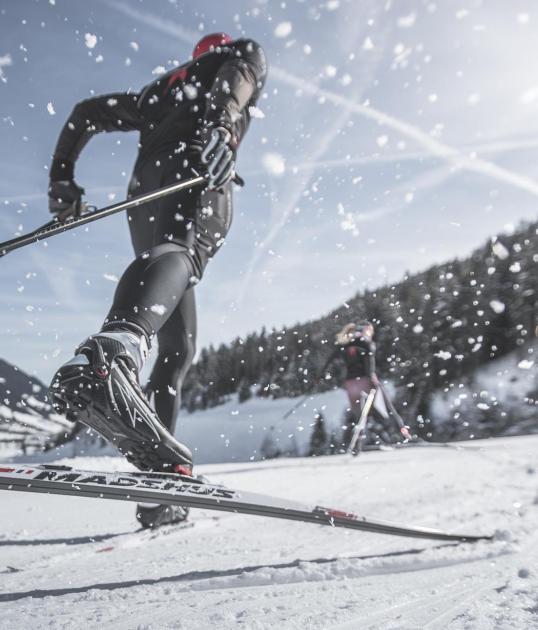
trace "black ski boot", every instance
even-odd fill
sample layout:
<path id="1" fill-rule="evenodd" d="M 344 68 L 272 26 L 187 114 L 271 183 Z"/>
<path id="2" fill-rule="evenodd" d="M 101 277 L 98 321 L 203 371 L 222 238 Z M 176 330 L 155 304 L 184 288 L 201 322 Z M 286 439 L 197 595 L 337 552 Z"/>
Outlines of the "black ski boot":
<path id="1" fill-rule="evenodd" d="M 192 475 L 192 455 L 189 449 L 174 438 L 160 421 L 150 405 L 139 384 L 138 375 L 148 351 L 148 345 L 145 336 L 122 330 L 110 332 L 101 332 L 89 338 L 77 349 L 74 357 L 57 371 L 50 386 L 51 403 L 59 413 L 65 413 L 70 420 L 82 422 L 116 446 L 123 455 L 139 469 L 163 472 L 175 472 L 188 475 Z"/>
<path id="2" fill-rule="evenodd" d="M 175 524 L 183 522 L 187 520 L 189 512 L 189 508 L 187 507 L 172 505 L 148 504 L 137 504 L 136 517 L 143 529 L 155 529 L 163 525 Z"/>

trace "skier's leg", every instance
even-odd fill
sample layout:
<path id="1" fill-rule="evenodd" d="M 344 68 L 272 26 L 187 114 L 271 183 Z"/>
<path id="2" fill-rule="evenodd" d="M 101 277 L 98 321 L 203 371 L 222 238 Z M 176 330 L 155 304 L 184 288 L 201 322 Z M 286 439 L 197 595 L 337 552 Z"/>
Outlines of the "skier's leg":
<path id="1" fill-rule="evenodd" d="M 186 292 L 181 302 L 158 333 L 158 354 L 145 390 L 149 399 L 153 398 L 154 407 L 160 420 L 173 436 L 175 433 L 175 427 L 181 402 L 181 391 L 183 380 L 189 368 L 195 353 L 196 329 L 196 313 L 194 287 Z M 189 507 L 172 505 L 139 503 L 136 509 L 136 518 L 143 528 L 154 528 L 164 524 L 172 524 L 184 522 L 188 517 Z"/>
<path id="2" fill-rule="evenodd" d="M 231 192 L 229 184 L 223 192 L 205 190 L 201 193 L 188 189 L 160 200 L 149 214 L 133 211 L 129 216 L 129 223 L 135 248 L 139 255 L 126 270 L 119 282 L 112 306 L 102 330 L 130 328 L 129 324 L 134 324 L 143 330 L 150 339 L 161 329 L 180 303 L 186 290 L 200 281 L 208 261 L 216 252 L 221 245 L 231 222 L 232 206 Z M 145 240 L 143 231 L 153 231 L 153 245 L 149 250 L 139 251 Z"/>
<path id="3" fill-rule="evenodd" d="M 139 214 L 138 225 L 143 215 L 147 223 L 144 227 L 153 230 L 153 245 L 149 251 L 141 254 L 129 267 L 119 283 L 112 308 L 101 332 L 89 338 L 77 350 L 74 358 L 57 371 L 51 387 L 51 394 L 57 408 L 68 412 L 73 419 L 82 421 L 113 443 L 136 465 L 143 469 L 189 471 L 192 465 L 192 454 L 172 436 L 159 420 L 139 385 L 138 376 L 153 335 L 160 330 L 179 304 L 190 283 L 200 279 L 210 257 L 218 250 L 229 226 L 231 215 L 231 196 L 229 188 L 224 194 L 211 191 L 196 195 L 188 190 L 161 201 L 150 215 Z"/>
<path id="4" fill-rule="evenodd" d="M 195 353 L 196 343 L 196 310 L 194 288 L 185 292 L 182 300 L 157 335 L 159 351 L 147 387 L 148 395 L 153 395 L 155 409 L 162 423 L 174 434 L 177 418 L 181 404 L 181 390 L 184 378 L 192 362 Z"/>
<path id="5" fill-rule="evenodd" d="M 135 259 L 129 266 L 120 280 L 115 293 L 113 303 L 102 329 L 104 331 L 127 329 L 131 330 L 135 326 L 143 331 L 149 341 L 165 324 L 168 319 L 178 306 L 190 284 L 197 276 L 187 247 L 173 242 L 156 245 Z"/>

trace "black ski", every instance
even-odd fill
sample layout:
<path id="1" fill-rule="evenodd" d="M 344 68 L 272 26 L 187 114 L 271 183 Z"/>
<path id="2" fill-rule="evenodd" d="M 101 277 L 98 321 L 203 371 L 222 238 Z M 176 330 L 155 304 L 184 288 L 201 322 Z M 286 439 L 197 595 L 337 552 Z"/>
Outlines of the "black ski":
<path id="1" fill-rule="evenodd" d="M 12 490 L 121 500 L 176 505 L 293 520 L 317 524 L 409 537 L 470 542 L 493 538 L 486 535 L 453 534 L 434 529 L 406 526 L 387 522 L 371 520 L 349 512 L 317 506 L 311 507 L 292 501 L 230 488 L 194 478 L 175 474 L 161 473 L 84 471 L 62 466 L 0 464 L 0 490 Z"/>

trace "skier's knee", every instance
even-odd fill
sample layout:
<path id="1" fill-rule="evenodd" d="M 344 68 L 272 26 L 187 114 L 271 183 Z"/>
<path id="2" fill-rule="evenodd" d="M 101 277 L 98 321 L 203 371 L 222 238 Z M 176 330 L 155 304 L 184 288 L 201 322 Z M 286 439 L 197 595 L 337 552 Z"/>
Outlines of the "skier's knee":
<path id="1" fill-rule="evenodd" d="M 184 245 L 173 242 L 163 243 L 154 246 L 140 255 L 138 258 L 148 266 L 153 265 L 156 261 L 169 258 L 174 259 L 174 264 L 179 267 L 184 266 L 189 276 L 189 285 L 195 285 L 200 281 L 202 274 L 202 269 L 195 251 Z"/>

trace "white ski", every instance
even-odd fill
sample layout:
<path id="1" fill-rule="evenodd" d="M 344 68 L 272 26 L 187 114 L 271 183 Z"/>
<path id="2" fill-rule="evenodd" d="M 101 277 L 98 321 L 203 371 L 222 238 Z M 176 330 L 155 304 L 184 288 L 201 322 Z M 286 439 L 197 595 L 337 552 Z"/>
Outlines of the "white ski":
<path id="1" fill-rule="evenodd" d="M 129 501 L 181 505 L 191 507 L 271 517 L 400 536 L 468 542 L 492 538 L 486 535 L 451 534 L 440 530 L 418 527 L 413 527 L 369 519 L 349 512 L 318 506 L 312 507 L 284 499 L 234 489 L 190 477 L 166 473 L 120 472 L 103 472 L 79 470 L 63 466 L 12 464 L 0 464 L 0 490 L 23 491 Z"/>

